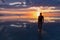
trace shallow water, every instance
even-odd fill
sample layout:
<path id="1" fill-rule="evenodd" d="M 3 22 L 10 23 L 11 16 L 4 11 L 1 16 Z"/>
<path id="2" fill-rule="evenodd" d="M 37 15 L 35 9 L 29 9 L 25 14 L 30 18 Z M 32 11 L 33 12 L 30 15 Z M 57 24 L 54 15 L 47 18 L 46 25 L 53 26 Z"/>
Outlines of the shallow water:
<path id="1" fill-rule="evenodd" d="M 41 36 L 39 36 L 41 34 L 38 32 L 38 28 L 36 23 L 28 23 L 26 27 L 13 27 L 13 26 L 10 26 L 11 24 L 14 24 L 17 25 L 16 23 L 12 23 L 11 21 L 10 23 L 2 23 L 2 25 L 0 25 L 0 40 L 39 40 L 40 39 L 41 40 L 42 39 L 42 40 L 60 40 L 60 23 L 45 23 L 45 24 L 43 24 L 43 29 L 42 29 L 42 37 Z M 21 22 L 20 23 L 21 23 Z M 1 24 L 1 23 L 0 23 Z M 21 25 L 22 25 L 22 24 Z"/>

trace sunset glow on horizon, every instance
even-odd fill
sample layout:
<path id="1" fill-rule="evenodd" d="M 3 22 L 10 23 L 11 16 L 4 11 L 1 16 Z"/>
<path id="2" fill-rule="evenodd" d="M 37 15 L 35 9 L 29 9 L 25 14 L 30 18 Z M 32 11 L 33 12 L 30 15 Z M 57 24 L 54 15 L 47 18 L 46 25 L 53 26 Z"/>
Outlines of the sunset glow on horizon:
<path id="1" fill-rule="evenodd" d="M 45 17 L 45 20 L 50 20 L 51 23 L 51 19 L 47 18 L 46 17 L 53 17 L 52 19 L 54 19 L 55 20 L 55 18 L 54 17 L 60 16 L 60 14 L 58 12 L 60 12 L 60 10 L 55 10 L 56 7 L 43 7 L 42 5 L 41 7 L 30 7 L 30 8 L 25 8 L 25 9 L 2 9 L 2 10 L 0 10 L 0 14 L 2 14 L 3 16 L 1 16 L 0 20 L 2 20 L 7 18 L 7 19 L 11 19 L 12 21 L 13 19 L 17 19 L 18 18 L 18 19 L 25 19 L 26 20 L 26 19 L 32 19 L 32 20 L 34 19 L 37 20 L 39 15 L 40 15 L 40 13 L 43 13 L 43 16 Z M 52 22 L 54 22 L 53 20 Z M 14 18 L 12 19 L 12 18 Z M 56 12 L 56 13 L 55 13 Z M 15 17 L 14 16 L 15 16 Z M 7 17 L 8 17 L 8 18 Z"/>

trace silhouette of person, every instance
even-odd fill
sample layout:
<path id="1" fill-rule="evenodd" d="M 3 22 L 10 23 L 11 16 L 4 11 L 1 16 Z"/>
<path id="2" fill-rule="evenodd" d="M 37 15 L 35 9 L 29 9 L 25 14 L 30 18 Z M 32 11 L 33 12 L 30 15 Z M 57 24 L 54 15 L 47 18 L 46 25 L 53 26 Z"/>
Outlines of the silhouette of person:
<path id="1" fill-rule="evenodd" d="M 39 40 L 42 40 L 42 33 L 41 35 L 42 31 L 42 25 L 44 21 L 44 16 L 43 18 L 42 13 L 40 13 L 40 15 L 38 17 L 38 34 L 39 32 L 38 36 Z"/>
<path id="2" fill-rule="evenodd" d="M 44 21 L 44 16 L 43 18 L 42 13 L 40 13 L 40 15 L 38 17 L 38 29 L 41 34 L 42 29 L 42 25 Z"/>

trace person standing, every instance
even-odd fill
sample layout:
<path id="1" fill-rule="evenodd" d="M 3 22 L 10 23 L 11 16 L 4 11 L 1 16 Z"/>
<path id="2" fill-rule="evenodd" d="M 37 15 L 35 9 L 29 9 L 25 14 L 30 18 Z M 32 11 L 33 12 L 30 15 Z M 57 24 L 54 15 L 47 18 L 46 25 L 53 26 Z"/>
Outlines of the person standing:
<path id="1" fill-rule="evenodd" d="M 42 40 L 42 26 L 44 22 L 44 18 L 41 12 L 40 15 L 38 17 L 38 36 L 39 40 Z"/>
<path id="2" fill-rule="evenodd" d="M 42 29 L 42 25 L 44 22 L 44 18 L 41 12 L 40 15 L 38 17 L 38 29 L 41 34 Z"/>

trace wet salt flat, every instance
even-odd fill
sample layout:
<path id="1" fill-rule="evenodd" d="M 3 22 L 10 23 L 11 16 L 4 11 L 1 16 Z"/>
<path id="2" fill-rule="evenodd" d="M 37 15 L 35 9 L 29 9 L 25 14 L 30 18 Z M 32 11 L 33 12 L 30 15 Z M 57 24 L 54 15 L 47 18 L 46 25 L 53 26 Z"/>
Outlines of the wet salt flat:
<path id="1" fill-rule="evenodd" d="M 2 23 L 2 25 L 0 25 L 0 40 L 39 40 L 38 37 L 39 39 L 39 34 L 37 30 L 38 30 L 37 24 L 35 23 L 30 23 L 26 24 L 26 27 L 25 27 L 21 24 L 22 25 L 18 25 L 14 23 Z M 42 36 L 42 40 L 60 40 L 60 23 L 47 23 L 43 24 Z M 7 26 L 7 24 L 8 24 L 8 25 Z M 14 28 L 14 26 L 15 26 L 15 27 Z M 20 27 L 19 28 L 19 26 L 20 26 Z"/>

